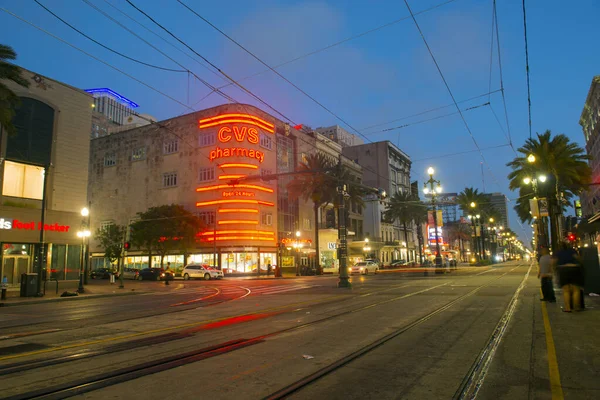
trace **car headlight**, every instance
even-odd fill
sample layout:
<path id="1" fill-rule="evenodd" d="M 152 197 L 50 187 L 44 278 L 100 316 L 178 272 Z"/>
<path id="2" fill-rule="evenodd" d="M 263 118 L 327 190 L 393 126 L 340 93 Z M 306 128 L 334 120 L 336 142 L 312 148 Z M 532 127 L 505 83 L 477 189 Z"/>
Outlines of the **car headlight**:
<path id="1" fill-rule="evenodd" d="M 351 266 L 350 268 L 349 266 L 348 271 L 351 272 L 352 270 Z"/>
<path id="2" fill-rule="evenodd" d="M 363 271 L 365 269 L 362 267 L 360 267 L 360 271 Z"/>

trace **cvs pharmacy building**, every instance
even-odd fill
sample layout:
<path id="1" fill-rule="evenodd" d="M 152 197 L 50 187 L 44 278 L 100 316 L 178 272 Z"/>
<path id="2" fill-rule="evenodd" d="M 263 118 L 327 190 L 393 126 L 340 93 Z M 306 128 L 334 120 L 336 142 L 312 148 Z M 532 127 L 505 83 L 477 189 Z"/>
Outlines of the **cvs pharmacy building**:
<path id="1" fill-rule="evenodd" d="M 90 172 L 90 193 L 92 205 L 92 225 L 100 227 L 112 224 L 127 225 L 135 218 L 136 214 L 161 205 L 178 204 L 197 214 L 204 221 L 204 228 L 196 236 L 193 246 L 185 251 L 174 251 L 165 257 L 164 264 L 168 261 L 175 270 L 190 262 L 199 262 L 218 266 L 226 273 L 248 273 L 266 269 L 269 264 L 276 265 L 277 243 L 277 180 L 263 180 L 260 176 L 276 174 L 277 170 L 276 137 L 283 128 L 283 123 L 260 110 L 248 105 L 232 104 L 220 106 L 92 140 Z M 140 268 L 160 266 L 160 257 L 132 248 L 125 262 L 131 267 Z M 102 248 L 96 242 L 92 248 L 96 263 L 103 258 Z"/>

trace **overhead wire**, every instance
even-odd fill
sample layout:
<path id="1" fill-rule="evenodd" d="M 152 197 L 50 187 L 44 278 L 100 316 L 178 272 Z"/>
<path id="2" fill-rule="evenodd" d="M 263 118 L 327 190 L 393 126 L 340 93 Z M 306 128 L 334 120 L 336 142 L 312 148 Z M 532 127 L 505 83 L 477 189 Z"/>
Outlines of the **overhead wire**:
<path id="1" fill-rule="evenodd" d="M 529 129 L 529 138 L 532 139 L 532 126 L 531 105 L 531 101 L 530 78 L 530 73 L 529 60 L 528 45 L 527 26 L 526 11 L 525 0 L 522 0 L 524 31 L 525 57 L 526 61 L 526 77 L 527 81 L 528 103 Z"/>
<path id="2" fill-rule="evenodd" d="M 478 149 L 473 149 L 475 150 L 470 150 L 458 152 L 450 153 L 434 156 L 428 157 L 412 160 L 413 163 L 434 159 L 445 158 L 454 156 L 467 154 L 471 153 L 475 153 L 479 151 Z M 506 144 L 496 145 L 497 146 L 492 146 L 481 148 L 481 150 L 488 150 L 501 148 L 510 146 L 507 142 Z"/>
<path id="3" fill-rule="evenodd" d="M 80 48 L 52 33 L 38 26 L 7 9 L 0 7 L 0 10 L 14 17 L 51 37 L 97 61 L 120 73 L 155 92 L 173 101 L 182 106 L 194 111 L 192 108 L 169 95 L 143 81 L 142 81 L 117 67 L 99 58 Z M 155 125 L 168 131 L 172 135 L 176 137 L 193 149 L 199 151 L 201 155 L 202 155 L 208 159 L 210 159 L 207 155 L 203 153 L 201 147 L 193 145 L 183 137 L 175 132 L 163 123 L 154 121 L 137 113 L 132 111 L 133 114 Z M 79 89 L 72 89 L 79 91 Z"/>
<path id="4" fill-rule="evenodd" d="M 463 122 L 468 133 L 476 147 L 479 150 L 481 158 L 486 165 L 488 170 L 492 176 L 496 184 L 500 187 L 499 183 L 492 172 L 490 166 L 480 149 L 479 145 L 476 140 L 464 116 L 464 115 L 457 102 L 435 57 L 410 7 L 407 0 L 403 0 L 410 13 L 412 18 L 427 49 L 448 92 L 453 101 L 458 112 Z"/>
<path id="5" fill-rule="evenodd" d="M 184 70 L 180 70 L 158 66 L 153 64 L 148 63 L 126 55 L 105 45 L 88 35 L 71 24 L 59 16 L 44 5 L 38 0 L 33 1 L 57 19 L 70 28 L 94 43 L 111 52 L 136 63 L 149 67 L 161 70 L 172 72 L 187 72 Z"/>

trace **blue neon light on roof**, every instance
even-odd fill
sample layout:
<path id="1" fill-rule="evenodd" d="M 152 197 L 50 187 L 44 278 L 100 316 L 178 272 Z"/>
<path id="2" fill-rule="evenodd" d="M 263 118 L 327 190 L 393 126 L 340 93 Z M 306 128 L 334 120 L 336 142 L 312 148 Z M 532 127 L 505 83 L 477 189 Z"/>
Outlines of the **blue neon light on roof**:
<path id="1" fill-rule="evenodd" d="M 128 105 L 133 108 L 135 108 L 139 107 L 139 105 L 123 96 L 108 88 L 91 88 L 93 89 L 88 89 L 84 90 L 88 93 L 93 94 L 107 94 L 113 96 L 122 102 Z"/>

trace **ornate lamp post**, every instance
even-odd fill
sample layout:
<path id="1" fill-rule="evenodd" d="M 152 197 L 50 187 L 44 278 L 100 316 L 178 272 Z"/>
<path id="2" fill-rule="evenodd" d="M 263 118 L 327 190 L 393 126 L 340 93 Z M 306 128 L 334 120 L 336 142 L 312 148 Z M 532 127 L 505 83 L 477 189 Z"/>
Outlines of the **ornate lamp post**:
<path id="1" fill-rule="evenodd" d="M 300 276 L 300 250 L 303 246 L 301 242 L 300 241 L 301 232 L 300 231 L 296 231 L 295 236 L 296 234 L 296 240 L 293 245 L 293 246 L 296 251 L 296 276 Z"/>
<path id="2" fill-rule="evenodd" d="M 435 180 L 433 177 L 435 170 L 430 166 L 427 171 L 430 177 L 428 181 L 424 182 L 424 188 L 423 190 L 426 195 L 431 193 L 431 201 L 433 213 L 435 236 L 436 251 L 435 262 L 436 268 L 442 268 L 442 260 L 440 248 L 439 243 L 438 231 L 437 226 L 438 226 L 437 219 L 436 198 L 437 194 L 442 192 L 441 182 L 439 180 Z"/>

